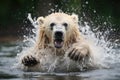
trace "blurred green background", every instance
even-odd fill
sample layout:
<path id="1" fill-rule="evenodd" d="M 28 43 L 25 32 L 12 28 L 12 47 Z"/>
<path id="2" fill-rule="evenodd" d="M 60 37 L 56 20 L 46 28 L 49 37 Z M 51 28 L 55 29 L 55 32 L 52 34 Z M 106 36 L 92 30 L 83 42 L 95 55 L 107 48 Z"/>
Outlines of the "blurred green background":
<path id="1" fill-rule="evenodd" d="M 58 11 L 62 10 L 63 12 L 70 13 L 74 13 L 78 14 L 81 22 L 82 24 L 82 21 L 84 26 L 84 21 L 85 21 L 89 22 L 89 26 L 90 24 L 92 28 L 100 26 L 99 30 L 103 31 L 107 28 L 115 30 L 110 33 L 112 34 L 119 39 L 120 39 L 120 4 L 120 0 L 0 0 L 0 39 L 1 41 L 3 37 L 13 37 L 12 39 L 16 37 L 23 36 L 23 35 L 31 32 L 31 28 L 33 28 L 29 21 L 28 22 L 27 17 L 28 13 L 31 13 L 33 17 L 44 16 L 49 14 L 49 13 Z"/>

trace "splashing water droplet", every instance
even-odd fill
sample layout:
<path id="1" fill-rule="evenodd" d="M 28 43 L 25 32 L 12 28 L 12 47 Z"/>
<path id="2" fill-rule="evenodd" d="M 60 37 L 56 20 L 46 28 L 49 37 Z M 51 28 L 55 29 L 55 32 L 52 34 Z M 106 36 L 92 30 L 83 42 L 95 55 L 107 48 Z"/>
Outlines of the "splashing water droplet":
<path id="1" fill-rule="evenodd" d="M 95 13 L 96 13 L 96 10 L 92 11 Z"/>
<path id="2" fill-rule="evenodd" d="M 88 4 L 88 1 L 84 2 L 87 4 Z"/>

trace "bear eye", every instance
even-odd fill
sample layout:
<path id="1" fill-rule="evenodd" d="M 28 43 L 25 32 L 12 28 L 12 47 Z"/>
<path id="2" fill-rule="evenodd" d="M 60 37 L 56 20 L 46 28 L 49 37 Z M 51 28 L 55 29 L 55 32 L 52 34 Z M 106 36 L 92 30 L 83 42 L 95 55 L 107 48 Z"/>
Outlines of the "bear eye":
<path id="1" fill-rule="evenodd" d="M 67 23 L 63 23 L 63 26 L 67 27 L 69 25 Z"/>
<path id="2" fill-rule="evenodd" d="M 53 29 L 53 28 L 55 25 L 55 23 L 51 23 L 50 25 L 52 31 Z"/>
<path id="3" fill-rule="evenodd" d="M 67 23 L 63 23 L 63 27 L 64 25 L 67 31 L 67 29 L 68 24 Z"/>

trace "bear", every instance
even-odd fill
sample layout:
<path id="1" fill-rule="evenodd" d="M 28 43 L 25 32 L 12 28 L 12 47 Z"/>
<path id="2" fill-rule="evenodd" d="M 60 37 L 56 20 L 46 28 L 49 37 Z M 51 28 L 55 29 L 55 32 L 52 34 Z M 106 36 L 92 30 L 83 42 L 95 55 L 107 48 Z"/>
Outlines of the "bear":
<path id="1" fill-rule="evenodd" d="M 56 13 L 52 13 L 47 16 L 43 17 L 38 17 L 37 21 L 39 26 L 39 30 L 37 40 L 34 46 L 26 51 L 25 51 L 23 56 L 22 54 L 19 58 L 20 66 L 21 64 L 23 70 L 30 71 L 56 71 L 60 69 L 61 68 L 67 71 L 69 66 L 69 70 L 72 71 L 73 65 L 75 70 L 75 67 L 77 71 L 78 71 L 78 67 L 76 67 L 78 64 L 80 65 L 84 63 L 87 64 L 89 64 L 89 60 L 91 56 L 91 50 L 88 43 L 81 34 L 79 30 L 79 26 L 78 21 L 79 23 L 78 15 L 74 14 L 69 14 L 58 12 L 54 12 Z M 67 63 L 68 61 L 69 63 L 69 64 Z M 65 68 L 66 66 L 67 68 Z"/>

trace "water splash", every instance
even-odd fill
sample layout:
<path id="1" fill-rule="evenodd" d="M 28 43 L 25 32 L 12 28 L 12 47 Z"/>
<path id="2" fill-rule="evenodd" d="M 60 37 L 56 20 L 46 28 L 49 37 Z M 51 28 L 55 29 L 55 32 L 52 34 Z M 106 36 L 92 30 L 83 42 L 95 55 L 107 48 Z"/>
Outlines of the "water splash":
<path id="1" fill-rule="evenodd" d="M 23 44 L 23 49 L 26 48 L 27 48 L 34 45 L 36 42 L 36 40 L 38 36 L 39 35 L 37 35 L 39 31 L 38 27 L 39 28 L 37 21 L 35 17 L 32 19 L 32 17 L 30 13 L 28 13 L 28 17 L 27 18 L 31 23 L 33 27 L 32 29 L 32 33 L 30 33 L 30 35 L 25 34 L 23 35 L 24 39 L 23 41 L 24 45 Z"/>
<path id="2" fill-rule="evenodd" d="M 91 46 L 90 46 L 93 50 L 94 55 L 95 53 L 94 57 L 96 58 L 95 61 L 99 63 L 98 64 L 104 65 L 108 67 L 112 67 L 110 66 L 116 63 L 120 63 L 119 58 L 120 60 L 120 53 L 119 55 L 120 51 L 118 47 L 120 45 L 115 42 L 119 40 L 115 40 L 114 42 L 111 42 L 108 38 L 109 33 L 110 35 L 110 31 L 108 28 L 104 33 L 103 35 L 103 32 L 97 31 L 96 33 L 92 31 L 91 27 L 88 25 L 88 22 L 84 22 L 85 24 L 85 26 L 80 26 L 80 30 L 83 35 L 85 35 L 85 38 L 91 42 Z M 105 23 L 106 25 L 106 22 Z"/>

